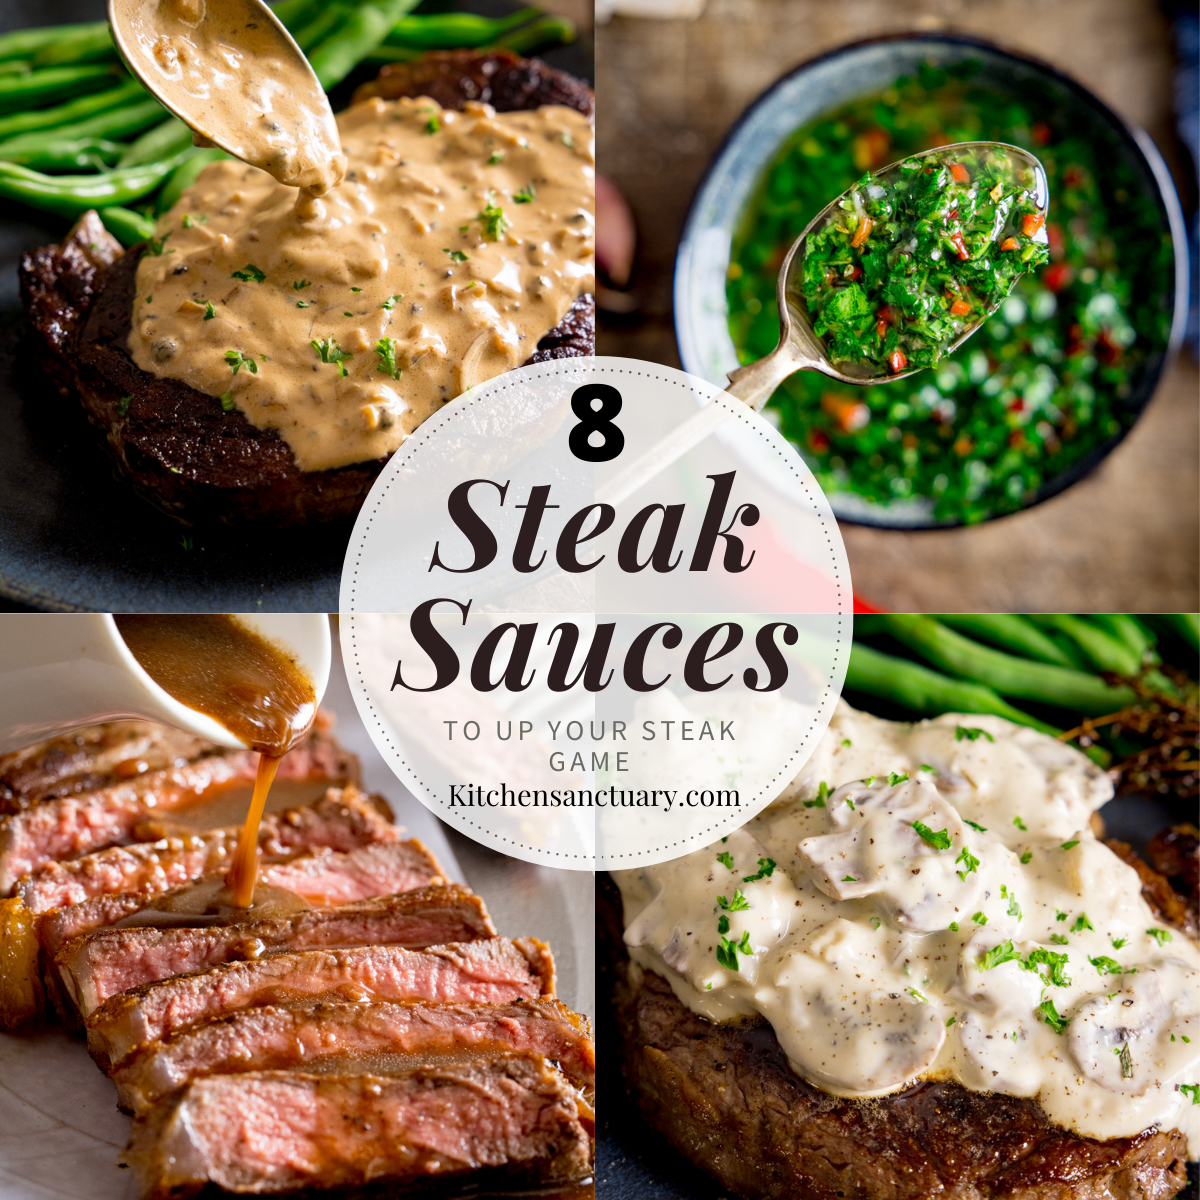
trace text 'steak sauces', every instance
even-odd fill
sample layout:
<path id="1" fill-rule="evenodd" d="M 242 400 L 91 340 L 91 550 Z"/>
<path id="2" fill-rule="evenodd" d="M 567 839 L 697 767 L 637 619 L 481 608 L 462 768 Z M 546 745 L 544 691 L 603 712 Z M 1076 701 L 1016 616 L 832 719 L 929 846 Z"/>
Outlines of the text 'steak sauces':
<path id="1" fill-rule="evenodd" d="M 464 391 L 524 362 L 580 296 L 594 288 L 593 137 L 587 118 L 563 106 L 497 114 L 487 105 L 469 104 L 463 112 L 444 110 L 430 99 L 370 100 L 343 113 L 337 122 L 348 165 L 344 182 L 321 198 L 304 197 L 257 168 L 233 161 L 211 164 L 159 224 L 156 239 L 139 262 L 130 347 L 135 363 L 151 374 L 179 379 L 285 438 L 301 470 L 316 471 L 386 457 L 427 417 Z"/>
<path id="2" fill-rule="evenodd" d="M 683 1004 L 715 1021 L 766 1019 L 798 1074 L 834 1095 L 867 1097 L 894 1092 L 921 1078 L 952 1078 L 970 1089 L 1036 1098 L 1052 1121 L 1096 1139 L 1130 1136 L 1152 1126 L 1184 1131 L 1194 1157 L 1200 1137 L 1200 949 L 1182 933 L 1164 928 L 1142 897 L 1139 876 L 1093 836 L 1088 819 L 1112 794 L 1111 781 L 1082 754 L 1041 733 L 989 716 L 948 715 L 914 725 L 879 720 L 842 705 L 809 763 L 781 797 L 745 827 L 713 846 L 660 866 L 614 873 L 624 898 L 626 941 L 635 964 L 666 977 Z"/>

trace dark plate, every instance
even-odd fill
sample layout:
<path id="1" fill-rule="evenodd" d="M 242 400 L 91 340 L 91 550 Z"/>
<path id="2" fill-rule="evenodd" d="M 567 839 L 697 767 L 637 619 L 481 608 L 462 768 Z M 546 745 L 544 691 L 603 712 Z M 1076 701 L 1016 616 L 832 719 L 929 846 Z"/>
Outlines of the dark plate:
<path id="1" fill-rule="evenodd" d="M 799 66 L 763 93 L 735 124 L 709 167 L 692 204 L 677 253 L 674 298 L 676 332 L 683 368 L 721 386 L 738 359 L 726 324 L 725 283 L 732 235 L 763 173 L 791 132 L 840 104 L 878 89 L 881 81 L 913 73 L 924 60 L 940 66 L 975 57 L 984 64 L 975 79 L 1003 91 L 1033 92 L 1066 115 L 1075 128 L 1131 170 L 1141 192 L 1137 202 L 1156 212 L 1175 249 L 1175 280 L 1165 304 L 1173 319 L 1168 345 L 1158 348 L 1141 366 L 1123 403 L 1127 419 L 1123 429 L 1046 483 L 1025 508 L 1049 498 L 1087 475 L 1124 438 L 1152 396 L 1166 363 L 1181 340 L 1188 306 L 1187 239 L 1179 204 L 1168 170 L 1147 134 L 1126 124 L 1086 88 L 1049 65 L 999 49 L 987 42 L 959 35 L 895 35 L 848 45 Z M 827 498 L 840 521 L 889 528 L 915 529 L 948 527 L 959 521 L 933 521 L 928 503 L 912 500 L 877 506 L 850 492 L 830 492 Z"/>
<path id="2" fill-rule="evenodd" d="M 259 540 L 235 529 L 192 533 L 137 499 L 115 479 L 109 462 L 77 401 L 63 401 L 32 361 L 32 336 L 25 323 L 18 294 L 16 269 L 23 252 L 62 237 L 68 224 L 13 204 L 0 203 L 0 595 L 15 603 L 48 610 L 165 611 L 336 611 L 348 527 Z M 5 4 L 0 12 L 0 32 L 16 27 L 104 19 L 103 0 L 47 0 L 40 4 Z M 590 39 L 546 53 L 546 61 L 589 81 L 593 75 Z M 523 6 L 510 0 L 430 0 L 421 11 L 456 10 L 498 16 Z M 363 69 L 334 92 L 335 107 L 355 83 L 373 72 Z"/>

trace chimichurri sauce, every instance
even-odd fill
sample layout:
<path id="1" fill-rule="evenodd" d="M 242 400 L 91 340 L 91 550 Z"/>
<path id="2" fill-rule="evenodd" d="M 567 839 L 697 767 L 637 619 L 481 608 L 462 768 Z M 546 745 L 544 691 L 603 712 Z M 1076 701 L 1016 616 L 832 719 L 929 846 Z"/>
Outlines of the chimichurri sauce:
<path id="1" fill-rule="evenodd" d="M 872 374 L 933 366 L 962 334 L 996 308 L 1022 274 L 1048 262 L 1043 215 L 1035 192 L 1033 165 L 1014 161 L 1009 151 L 975 147 L 957 151 L 906 159 L 880 176 L 868 173 L 806 239 L 801 301 L 835 365 L 872 364 Z"/>
<path id="2" fill-rule="evenodd" d="M 1046 483 L 1134 419 L 1123 401 L 1146 360 L 1165 346 L 1171 317 L 1163 302 L 1169 288 L 1172 249 L 1154 210 L 1137 206 L 1138 184 L 1127 169 L 1077 134 L 1059 114 L 1027 92 L 1018 98 L 969 82 L 977 63 L 962 63 L 946 72 L 924 66 L 917 78 L 900 78 L 888 89 L 831 113 L 794 133 L 765 174 L 734 243 L 727 289 L 731 332 L 742 362 L 752 362 L 772 351 L 778 338 L 775 280 L 787 248 L 822 207 L 868 171 L 936 146 L 962 141 L 999 140 L 1028 149 L 1044 163 L 1051 200 L 1046 225 L 1050 261 L 1023 276 L 999 309 L 962 347 L 925 372 L 875 387 L 846 386 L 814 372 L 798 372 L 784 383 L 769 402 L 786 436 L 800 446 L 827 492 L 854 492 L 876 503 L 928 497 L 935 518 L 969 523 L 1022 507 Z"/>

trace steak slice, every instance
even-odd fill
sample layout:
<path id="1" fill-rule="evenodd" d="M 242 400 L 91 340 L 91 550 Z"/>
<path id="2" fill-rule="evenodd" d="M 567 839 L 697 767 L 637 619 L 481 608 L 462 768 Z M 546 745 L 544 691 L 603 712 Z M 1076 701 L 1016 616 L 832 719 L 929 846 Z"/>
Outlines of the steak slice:
<path id="1" fill-rule="evenodd" d="M 50 800 L 0 818 L 0 895 L 9 895 L 18 878 L 46 863 L 133 841 L 137 825 L 163 812 L 193 804 L 214 788 L 236 782 L 251 784 L 257 771 L 258 752 L 244 751 L 208 756 L 182 767 L 147 773 L 134 779 L 77 795 Z M 316 731 L 281 760 L 276 779 L 344 784 L 358 779 L 357 761 L 328 736 Z"/>
<path id="2" fill-rule="evenodd" d="M 144 985 L 110 998 L 87 1022 L 89 1050 L 104 1069 L 122 1062 L 131 1052 L 198 1021 L 224 1016 L 238 1009 L 262 1005 L 277 1005 L 293 999 L 332 997 L 351 999 L 504 1002 L 554 995 L 553 961 L 548 946 L 535 939 L 492 938 L 417 950 L 389 946 L 287 953 L 254 961 L 229 963 L 201 972 Z"/>
<path id="3" fill-rule="evenodd" d="M 387 945 L 415 948 L 494 937 L 496 933 L 481 899 L 459 885 L 427 887 L 350 906 L 303 911 L 290 917 L 199 927 L 156 928 L 151 926 L 102 930 L 71 940 L 55 956 L 54 966 L 64 990 L 85 1018 L 110 997 L 140 985 L 236 961 L 257 960 L 268 955 L 322 948 Z"/>
<path id="4" fill-rule="evenodd" d="M 46 799 L 88 791 L 150 771 L 180 766 L 218 749 L 215 744 L 171 727 L 144 721 L 116 721 L 85 727 L 4 755 L 0 756 L 0 813 L 12 813 Z"/>
<path id="5" fill-rule="evenodd" d="M 536 1186 L 582 1180 L 590 1170 L 590 1141 L 578 1114 L 578 1096 L 560 1074 L 538 1057 L 505 1056 L 462 1064 L 422 1067 L 398 1076 L 359 1074 L 323 1076 L 280 1071 L 211 1076 L 193 1081 L 168 1102 L 135 1122 L 126 1161 L 135 1167 L 149 1200 L 194 1196 L 209 1182 L 229 1191 L 260 1193 L 291 1192 L 301 1188 L 358 1189 L 371 1185 L 374 1193 L 393 1196 L 405 1185 L 455 1181 L 470 1172 L 470 1183 Z"/>
<path id="6" fill-rule="evenodd" d="M 60 245 L 39 248 L 23 259 L 19 272 L 25 309 L 39 337 L 49 369 L 64 396 L 78 395 L 91 422 L 100 430 L 120 473 L 141 497 L 185 523 L 242 525 L 262 521 L 278 527 L 342 520 L 356 515 L 385 459 L 307 474 L 300 471 L 286 442 L 275 431 L 256 429 L 239 410 L 225 411 L 219 399 L 196 391 L 180 381 L 155 377 L 138 369 L 127 352 L 140 247 L 109 258 L 111 265 L 99 276 L 89 247 L 95 239 L 99 219 L 90 212 Z M 586 85 L 536 62 L 503 54 L 503 86 L 489 94 L 496 108 L 529 108 L 541 103 L 565 103 L 590 113 L 595 101 Z M 594 354 L 595 303 L 587 296 L 579 298 L 562 323 L 540 340 L 531 361 Z M 465 59 L 456 69 L 465 79 L 472 69 Z M 457 107 L 474 96 L 461 95 L 450 106 Z"/>
<path id="7" fill-rule="evenodd" d="M 325 1064 L 343 1061 L 365 1063 L 368 1070 L 381 1057 L 404 1062 L 415 1056 L 491 1056 L 507 1053 L 534 1053 L 556 1063 L 565 1076 L 591 1100 L 595 1087 L 595 1050 L 587 1020 L 554 1000 L 544 999 L 497 1004 L 449 1003 L 445 1004 L 331 1001 L 245 1009 L 223 1018 L 193 1026 L 132 1054 L 113 1074 L 121 1105 L 140 1115 L 194 1078 L 208 1075 L 284 1069 L 327 1069 Z"/>
<path id="8" fill-rule="evenodd" d="M 1133 1137 L 1096 1142 L 1052 1125 L 1033 1099 L 972 1092 L 951 1082 L 925 1082 L 905 1091 L 864 1102 L 838 1098 L 810 1086 L 792 1071 L 771 1029 L 715 1025 L 685 1008 L 660 976 L 632 969 L 626 960 L 615 994 L 624 1070 L 643 1119 L 693 1162 L 716 1175 L 726 1189 L 756 1200 L 788 1200 L 799 1195 L 816 1200 L 847 1196 L 915 1200 L 935 1195 L 950 1200 L 1167 1200 L 1186 1184 L 1186 1140 L 1180 1131 L 1147 1130 Z"/>
<path id="9" fill-rule="evenodd" d="M 111 847 L 64 862 L 48 863 L 18 880 L 13 890 L 34 913 L 74 905 L 102 896 L 131 892 L 158 893 L 229 868 L 241 831 L 237 826 L 192 833 L 185 833 L 123 847 Z M 352 787 L 331 789 L 316 803 L 265 815 L 259 829 L 259 850 L 268 862 L 318 848 L 342 851 L 399 840 L 401 835 L 369 797 Z"/>

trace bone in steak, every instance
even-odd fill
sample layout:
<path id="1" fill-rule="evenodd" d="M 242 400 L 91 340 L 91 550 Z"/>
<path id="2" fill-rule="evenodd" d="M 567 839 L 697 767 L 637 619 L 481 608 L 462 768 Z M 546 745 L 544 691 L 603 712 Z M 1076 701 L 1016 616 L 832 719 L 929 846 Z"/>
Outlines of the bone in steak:
<path id="1" fill-rule="evenodd" d="M 196 1025 L 137 1052 L 112 1073 L 122 1107 L 141 1114 L 192 1079 L 207 1075 L 283 1069 L 313 1069 L 313 1064 L 359 1060 L 368 1063 L 381 1057 L 407 1059 L 417 1056 L 485 1056 L 511 1052 L 534 1053 L 556 1063 L 565 1076 L 589 1098 L 594 1095 L 595 1051 L 587 1020 L 553 999 L 540 999 L 498 1004 L 460 1003 L 411 1003 L 324 1001 L 244 1009 L 221 1019 Z"/>
<path id="2" fill-rule="evenodd" d="M 294 998 L 334 996 L 350 999 L 505 1002 L 553 995 L 553 963 L 548 946 L 534 939 L 493 938 L 420 950 L 384 946 L 288 953 L 249 962 L 230 963 L 201 972 L 140 986 L 110 999 L 87 1020 L 89 1050 L 104 1069 L 119 1063 L 133 1051 L 197 1021 L 215 1018 L 244 1007 L 283 1003 Z"/>
<path id="3" fill-rule="evenodd" d="M 246 751 L 206 757 L 180 768 L 148 773 L 126 783 L 114 784 L 95 791 L 46 801 L 23 811 L 0 818 L 0 895 L 8 895 L 18 878 L 49 862 L 132 841 L 138 824 L 160 813 L 198 802 L 211 788 L 235 782 L 252 783 L 257 769 L 258 753 Z M 357 762 L 331 738 L 315 732 L 282 759 L 275 779 L 344 784 L 358 779 Z"/>
<path id="4" fill-rule="evenodd" d="M 149 1200 L 194 1196 L 209 1182 L 234 1192 L 277 1193 L 308 1187 L 356 1189 L 373 1183 L 379 1194 L 394 1195 L 406 1183 L 450 1182 L 469 1173 L 471 1185 L 540 1186 L 582 1179 L 590 1169 L 590 1141 L 579 1116 L 577 1095 L 559 1073 L 538 1057 L 505 1056 L 485 1061 L 419 1068 L 397 1077 L 364 1074 L 322 1076 L 288 1072 L 268 1072 L 215 1076 L 196 1080 L 135 1124 L 126 1159 L 138 1172 Z"/>
<path id="5" fill-rule="evenodd" d="M 419 948 L 491 937 L 496 933 L 481 899 L 459 885 L 424 888 L 340 908 L 307 910 L 288 917 L 219 925 L 166 928 L 144 927 L 101 930 L 72 940 L 56 955 L 54 965 L 64 990 L 85 1018 L 109 998 L 134 987 L 235 961 L 254 960 L 273 954 L 322 948 L 391 945 Z"/>

